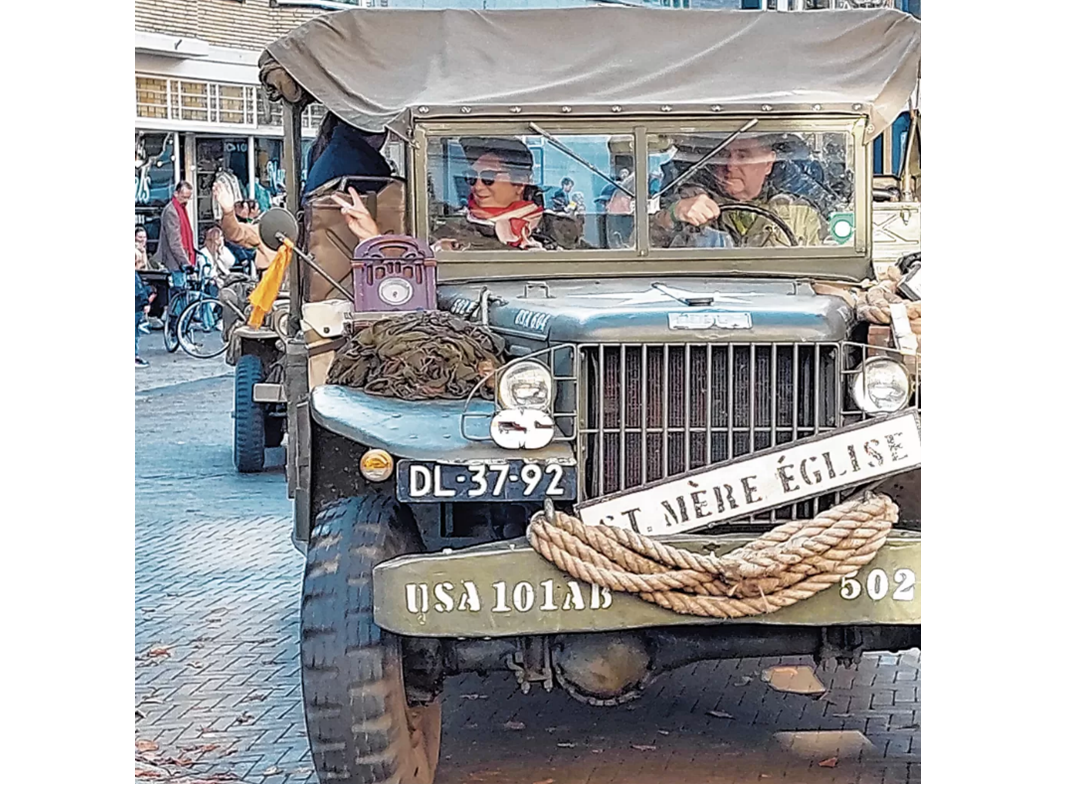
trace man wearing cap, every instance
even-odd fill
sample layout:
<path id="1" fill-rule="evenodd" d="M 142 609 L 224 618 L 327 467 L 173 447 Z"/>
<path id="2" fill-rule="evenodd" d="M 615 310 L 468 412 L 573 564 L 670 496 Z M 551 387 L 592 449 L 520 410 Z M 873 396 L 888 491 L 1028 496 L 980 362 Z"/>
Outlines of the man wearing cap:
<path id="1" fill-rule="evenodd" d="M 822 245 L 828 229 L 818 211 L 805 199 L 776 189 L 769 181 L 777 156 L 768 139 L 760 136 L 740 136 L 717 155 L 715 162 L 707 165 L 689 182 L 680 187 L 676 198 L 662 208 L 650 221 L 650 239 L 653 244 L 662 247 L 705 245 L 728 245 L 724 241 L 709 243 L 703 233 L 686 243 L 685 235 L 688 227 L 706 227 L 719 218 L 717 229 L 738 247 L 790 246 L 790 240 L 769 217 L 747 211 L 720 211 L 720 205 L 742 202 L 756 205 L 775 214 L 788 225 L 800 246 Z"/>

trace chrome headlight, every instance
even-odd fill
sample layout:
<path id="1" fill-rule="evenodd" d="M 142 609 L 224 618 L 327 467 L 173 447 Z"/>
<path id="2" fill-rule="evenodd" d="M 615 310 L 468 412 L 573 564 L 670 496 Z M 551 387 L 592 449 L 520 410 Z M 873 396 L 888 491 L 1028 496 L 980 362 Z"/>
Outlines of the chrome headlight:
<path id="1" fill-rule="evenodd" d="M 548 410 L 554 400 L 552 374 L 542 364 L 532 361 L 523 361 L 509 366 L 501 375 L 498 387 L 498 398 L 501 405 L 507 408 L 542 410 Z"/>
<path id="2" fill-rule="evenodd" d="M 906 406 L 910 398 L 911 390 L 910 378 L 906 368 L 900 362 L 884 357 L 868 358 L 853 377 L 850 386 L 850 392 L 855 403 L 862 411 L 871 414 L 896 412 Z"/>

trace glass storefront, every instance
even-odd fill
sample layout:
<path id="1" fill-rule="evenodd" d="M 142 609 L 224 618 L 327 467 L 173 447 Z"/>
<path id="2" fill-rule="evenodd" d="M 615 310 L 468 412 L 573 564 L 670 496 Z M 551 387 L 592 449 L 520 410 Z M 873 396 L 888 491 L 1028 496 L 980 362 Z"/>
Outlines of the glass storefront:
<path id="1" fill-rule="evenodd" d="M 196 201 L 197 241 L 201 246 L 206 230 L 217 223 L 214 216 L 212 202 L 212 185 L 218 172 L 226 170 L 234 174 L 239 182 L 242 194 L 249 195 L 248 137 L 196 137 Z"/>
<path id="2" fill-rule="evenodd" d="M 176 165 L 175 134 L 163 132 L 137 132 L 135 138 L 135 223 L 146 227 L 148 238 L 148 251 L 152 256 L 156 251 L 160 227 L 160 215 L 163 208 L 171 198 L 174 184 Z"/>
<path id="3" fill-rule="evenodd" d="M 194 135 L 195 162 L 186 161 L 185 146 L 190 144 L 193 135 L 169 132 L 136 131 L 135 223 L 146 227 L 150 257 L 155 255 L 158 243 L 161 211 L 172 197 L 174 186 L 194 162 L 195 176 L 190 179 L 194 187 L 194 214 L 196 218 L 196 240 L 201 248 L 207 229 L 217 224 L 213 209 L 212 186 L 217 173 L 226 169 L 235 175 L 245 198 L 253 196 L 262 211 L 285 204 L 284 144 L 282 138 L 254 137 L 254 157 L 249 157 L 249 136 L 228 136 Z M 308 154 L 314 139 L 308 138 L 302 142 L 302 178 L 306 178 Z"/>

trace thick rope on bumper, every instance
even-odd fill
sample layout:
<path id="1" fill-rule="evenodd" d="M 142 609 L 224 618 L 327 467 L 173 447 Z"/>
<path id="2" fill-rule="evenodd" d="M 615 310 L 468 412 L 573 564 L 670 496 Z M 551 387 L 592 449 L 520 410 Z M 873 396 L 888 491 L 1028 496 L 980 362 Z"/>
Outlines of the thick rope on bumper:
<path id="1" fill-rule="evenodd" d="M 889 497 L 870 493 L 859 499 L 846 501 L 808 520 L 790 522 L 777 527 L 736 550 L 721 556 L 698 554 L 677 548 L 628 530 L 599 525 L 586 525 L 575 517 L 552 509 L 535 513 L 528 528 L 527 538 L 535 551 L 573 577 L 608 589 L 633 593 L 644 599 L 679 613 L 722 618 L 735 618 L 770 613 L 815 595 L 873 560 L 899 516 L 897 506 Z"/>

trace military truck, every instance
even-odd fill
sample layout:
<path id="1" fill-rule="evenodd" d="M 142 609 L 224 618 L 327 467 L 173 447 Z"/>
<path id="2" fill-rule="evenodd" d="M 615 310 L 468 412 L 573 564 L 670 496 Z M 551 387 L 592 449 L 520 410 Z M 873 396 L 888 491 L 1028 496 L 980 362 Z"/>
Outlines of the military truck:
<path id="1" fill-rule="evenodd" d="M 271 242 L 295 242 L 282 395 L 288 410 L 287 479 L 295 511 L 294 542 L 306 555 L 300 632 L 304 705 L 314 764 L 321 782 L 431 782 L 438 763 L 443 680 L 464 672 L 512 671 L 522 688 L 564 689 L 579 701 L 606 706 L 644 697 L 655 675 L 703 659 L 789 655 L 851 660 L 865 650 L 899 650 L 920 645 L 919 352 L 860 319 L 859 283 L 873 278 L 871 140 L 904 109 L 920 70 L 920 23 L 894 10 L 776 15 L 597 7 L 538 11 L 342 11 L 306 23 L 267 47 L 261 61 L 263 83 L 285 105 L 288 204 L 301 229 L 263 219 Z M 780 608 L 744 600 L 748 613 L 698 616 L 569 575 L 528 545 L 540 523 L 567 516 L 715 559 L 792 522 L 814 520 L 872 489 L 892 499 L 900 512 L 868 564 L 832 579 L 819 593 Z M 444 383 L 373 390 L 326 382 L 328 370 L 368 327 L 435 312 L 457 332 L 497 336 L 502 360 L 462 397 L 444 397 Z M 348 228 L 337 200 L 299 202 L 299 113 L 312 101 L 366 132 L 386 128 L 406 145 L 404 175 L 363 192 L 380 234 L 366 240 Z M 568 177 L 584 197 L 585 213 L 559 214 L 541 196 Z M 412 262 L 369 266 L 369 252 L 388 238 L 410 250 Z"/>

